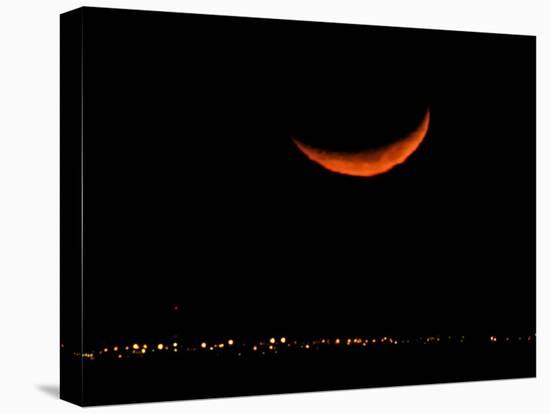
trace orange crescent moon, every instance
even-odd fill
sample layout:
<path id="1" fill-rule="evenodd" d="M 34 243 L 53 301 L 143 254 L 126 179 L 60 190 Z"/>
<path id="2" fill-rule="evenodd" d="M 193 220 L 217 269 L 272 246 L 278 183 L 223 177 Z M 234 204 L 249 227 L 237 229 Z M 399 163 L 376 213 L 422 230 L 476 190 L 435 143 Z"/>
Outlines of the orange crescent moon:
<path id="1" fill-rule="evenodd" d="M 294 143 L 310 160 L 315 162 L 326 169 L 336 173 L 354 176 L 368 177 L 384 173 L 390 170 L 397 165 L 402 163 L 416 150 L 423 140 L 428 130 L 430 119 L 430 112 L 428 108 L 422 120 L 416 129 L 411 132 L 405 137 L 395 142 L 380 148 L 365 150 L 351 153 L 333 152 L 312 147 L 301 142 L 293 138 Z"/>

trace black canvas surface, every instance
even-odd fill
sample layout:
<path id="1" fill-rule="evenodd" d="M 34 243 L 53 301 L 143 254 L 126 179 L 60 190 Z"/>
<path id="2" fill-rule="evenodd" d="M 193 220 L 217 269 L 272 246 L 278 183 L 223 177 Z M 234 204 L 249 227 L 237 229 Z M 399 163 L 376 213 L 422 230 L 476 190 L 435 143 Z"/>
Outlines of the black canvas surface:
<path id="1" fill-rule="evenodd" d="M 82 405 L 90 405 L 529 377 L 535 376 L 535 42 L 532 36 L 459 32 L 251 18 L 90 8 L 86 7 L 61 15 L 61 398 Z"/>

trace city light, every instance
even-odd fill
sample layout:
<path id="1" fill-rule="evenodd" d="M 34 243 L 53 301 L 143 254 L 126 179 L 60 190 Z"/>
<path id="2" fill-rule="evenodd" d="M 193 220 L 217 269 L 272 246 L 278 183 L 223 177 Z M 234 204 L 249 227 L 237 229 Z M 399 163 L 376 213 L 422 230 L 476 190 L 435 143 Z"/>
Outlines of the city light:
<path id="1" fill-rule="evenodd" d="M 341 353 L 346 350 L 365 350 L 363 352 L 371 352 L 368 350 L 392 346 L 400 346 L 404 347 L 418 345 L 434 347 L 446 344 L 463 344 L 467 341 L 465 336 L 448 336 L 432 335 L 430 336 L 418 336 L 400 337 L 388 336 L 356 337 L 342 339 L 338 337 L 324 337 L 304 339 L 283 337 L 270 337 L 266 340 L 261 338 L 254 341 L 238 341 L 231 339 L 209 345 L 204 341 L 199 343 L 198 348 L 191 344 L 172 342 L 171 346 L 161 342 L 153 346 L 152 354 L 147 352 L 148 347 L 146 343 L 141 344 L 135 343 L 128 345 L 103 346 L 96 352 L 92 350 L 83 353 L 77 352 L 70 352 L 74 357 L 86 359 L 91 361 L 108 358 L 118 359 L 154 357 L 155 350 L 161 351 L 170 350 L 174 353 L 183 354 L 200 350 L 216 351 L 216 355 L 231 353 L 238 356 L 242 356 L 248 353 L 254 353 L 258 355 L 277 354 L 307 350 L 310 352 L 337 346 Z M 527 345 L 535 341 L 536 334 L 520 336 L 498 336 L 494 335 L 486 336 L 485 340 L 496 346 L 508 346 L 508 344 L 523 344 Z M 345 343 L 347 347 L 338 347 Z M 285 347 L 277 346 L 284 343 Z M 62 347 L 64 351 L 66 346 Z"/>

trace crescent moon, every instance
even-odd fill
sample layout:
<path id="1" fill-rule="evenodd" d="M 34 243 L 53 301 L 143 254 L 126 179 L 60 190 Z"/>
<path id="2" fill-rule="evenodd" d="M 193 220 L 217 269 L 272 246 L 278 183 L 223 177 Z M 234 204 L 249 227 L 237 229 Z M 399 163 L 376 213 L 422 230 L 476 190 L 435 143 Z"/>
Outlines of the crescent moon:
<path id="1" fill-rule="evenodd" d="M 320 165 L 326 169 L 336 173 L 354 176 L 367 177 L 385 173 L 403 162 L 416 150 L 423 140 L 428 130 L 430 119 L 430 112 L 428 107 L 422 120 L 416 129 L 400 140 L 379 148 L 350 153 L 336 152 L 324 150 L 312 147 L 292 138 L 296 146 L 312 161 Z"/>

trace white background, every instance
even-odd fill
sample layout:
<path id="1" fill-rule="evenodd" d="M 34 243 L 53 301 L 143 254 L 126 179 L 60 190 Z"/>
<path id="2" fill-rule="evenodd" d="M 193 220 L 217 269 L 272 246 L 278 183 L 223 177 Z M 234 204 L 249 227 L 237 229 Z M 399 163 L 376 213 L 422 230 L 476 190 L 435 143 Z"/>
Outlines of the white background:
<path id="1" fill-rule="evenodd" d="M 104 408 L 90 408 L 89 411 L 106 410 L 113 412 L 170 412 L 205 413 L 216 412 L 261 413 L 301 412 L 332 413 L 346 410 L 384 412 L 460 413 L 475 412 L 538 413 L 549 412 L 550 398 L 544 396 L 545 389 L 550 394 L 550 372 L 547 343 L 549 303 L 548 275 L 549 221 L 546 214 L 550 206 L 550 166 L 548 138 L 549 84 L 544 75 L 549 73 L 550 10 L 545 10 L 546 1 L 422 0 L 349 1 L 255 0 L 179 0 L 91 1 L 87 2 L 52 0 L 4 0 L 0 6 L 0 413 L 73 412 L 80 409 L 54 397 L 58 387 L 59 213 L 59 13 L 84 5 L 343 22 L 398 26 L 531 34 L 537 35 L 538 157 L 538 379 L 533 379 L 377 389 L 133 405 Z"/>

